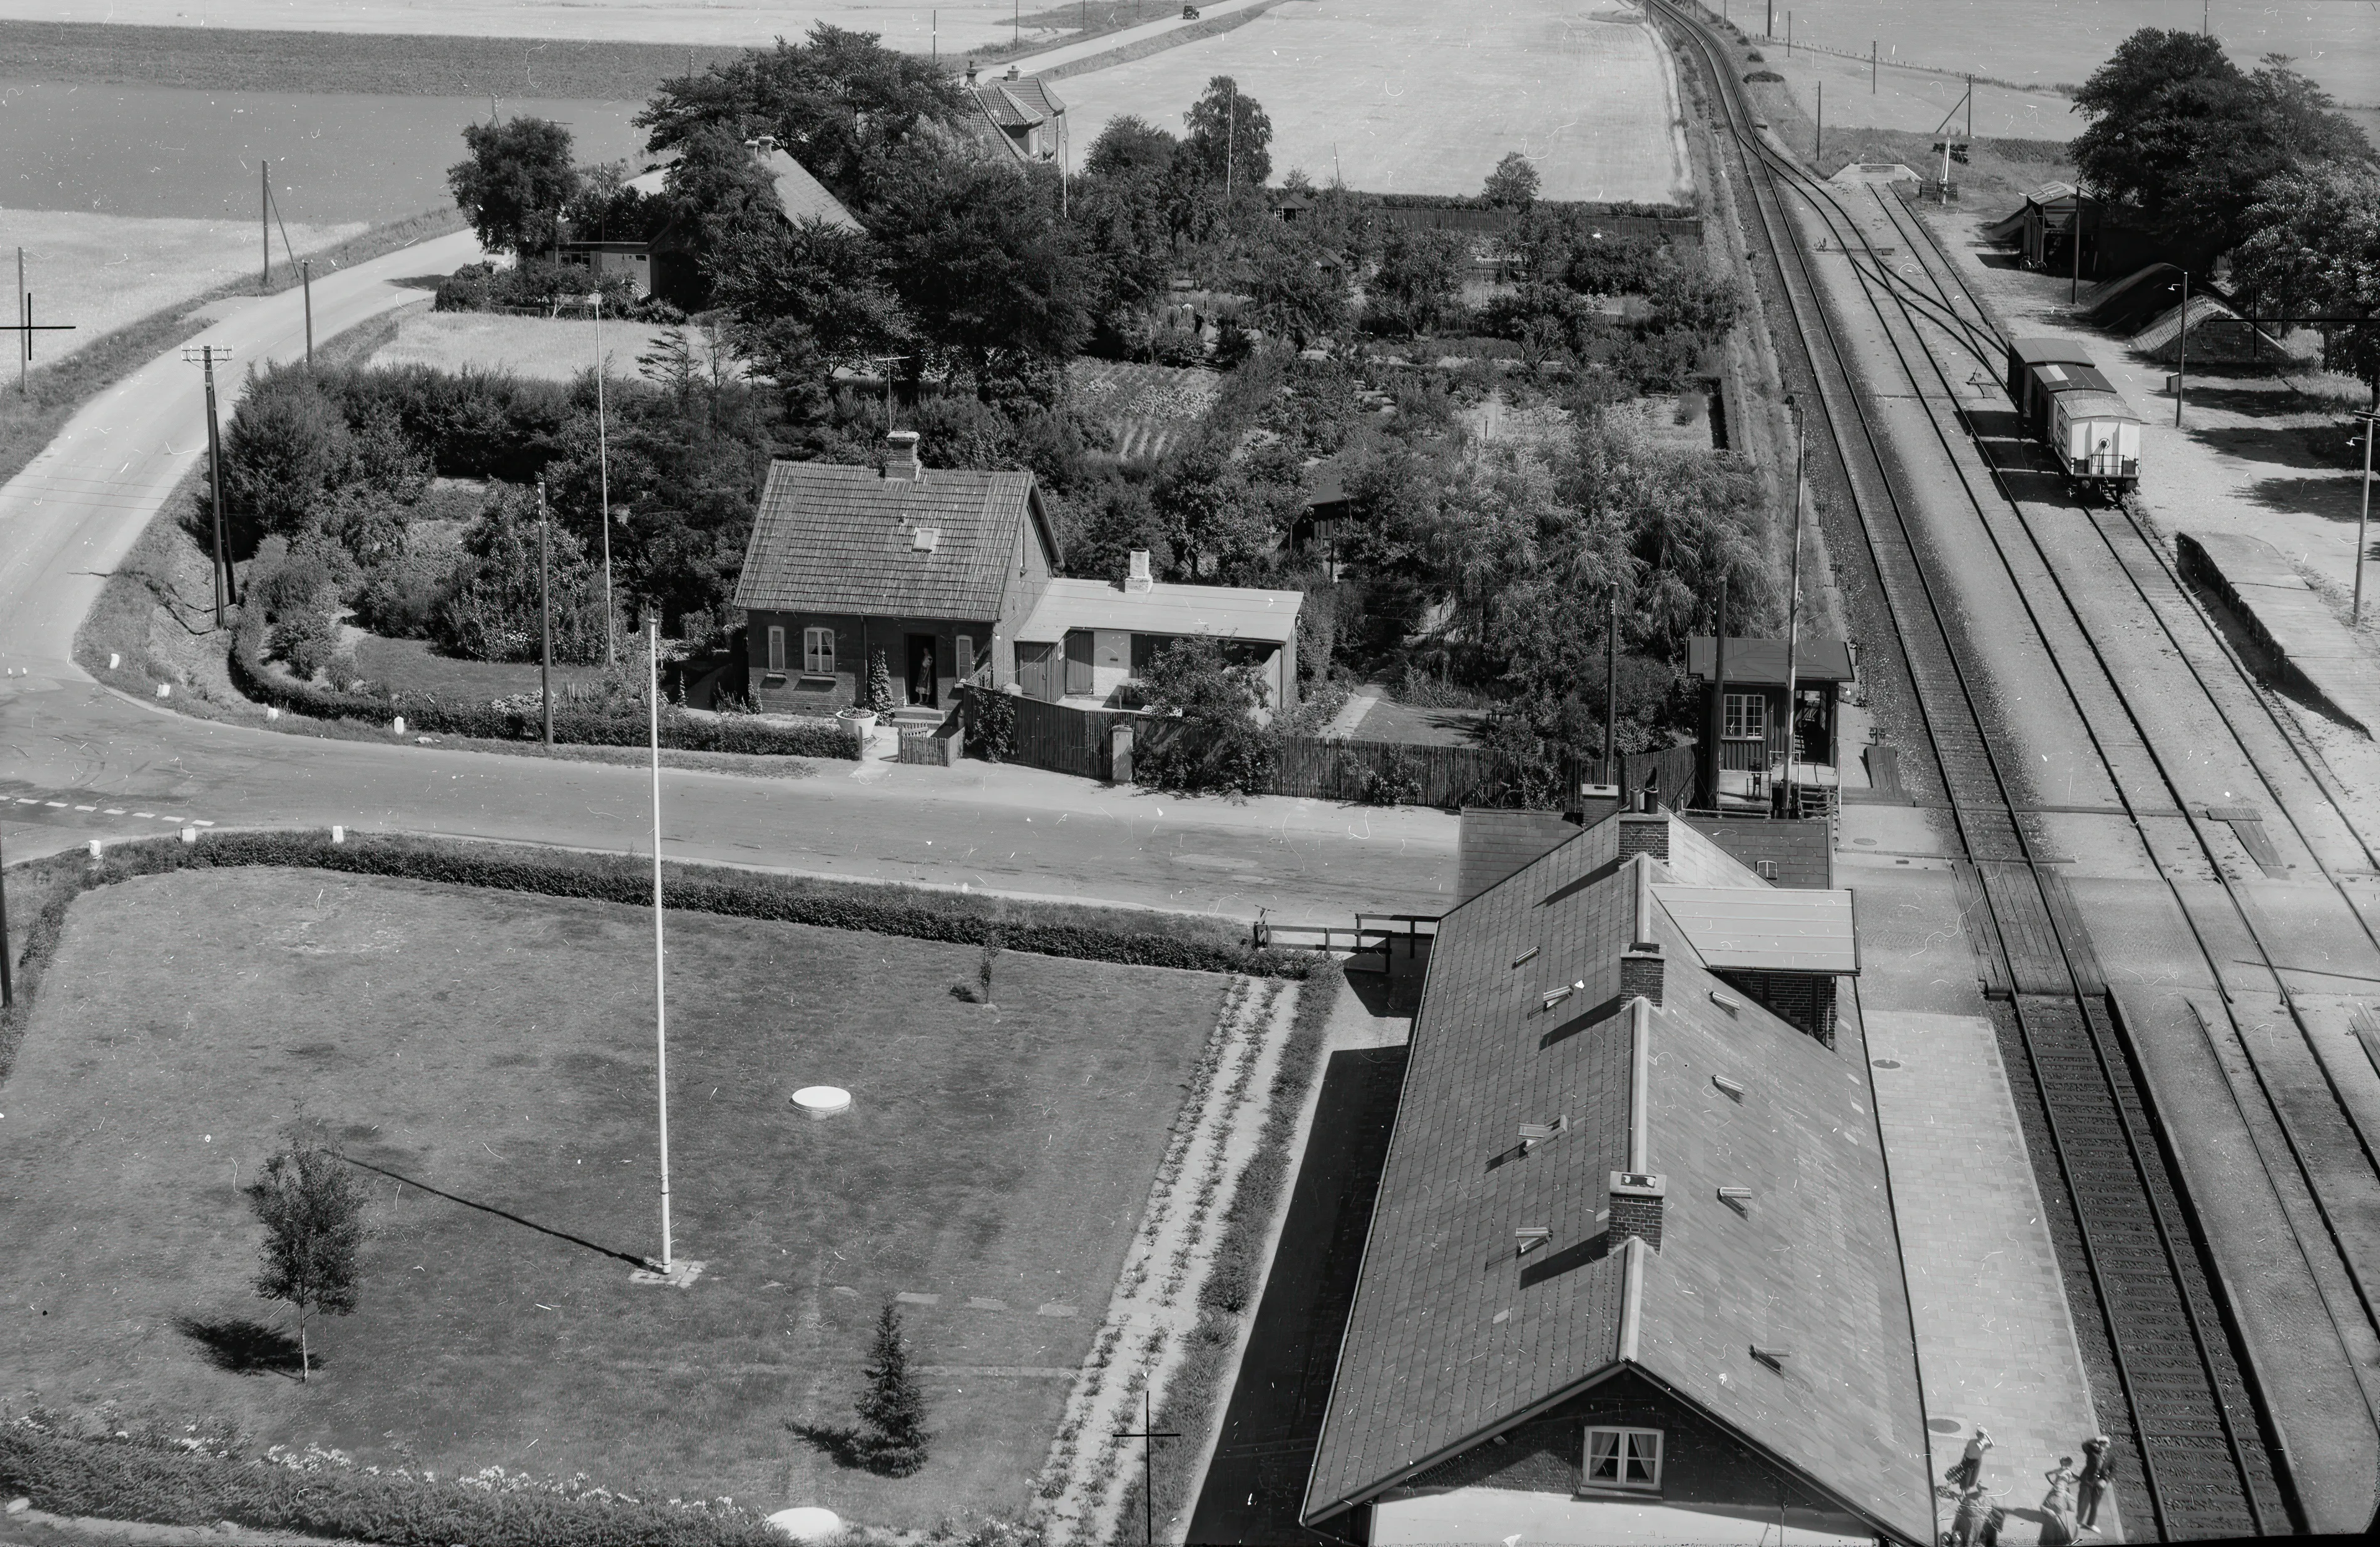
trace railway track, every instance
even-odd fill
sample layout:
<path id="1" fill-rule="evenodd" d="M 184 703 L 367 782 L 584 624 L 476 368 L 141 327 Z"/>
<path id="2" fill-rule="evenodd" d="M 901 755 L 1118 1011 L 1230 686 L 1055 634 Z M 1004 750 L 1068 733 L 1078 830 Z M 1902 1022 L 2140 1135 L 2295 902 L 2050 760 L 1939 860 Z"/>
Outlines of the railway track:
<path id="1" fill-rule="evenodd" d="M 1949 569 L 1903 504 L 1895 456 L 1875 429 L 1786 199 L 1805 199 L 1858 267 L 1864 293 L 1912 389 L 1925 396 L 1926 376 L 1955 396 L 1920 328 L 1928 323 L 1988 360 L 1989 322 L 1961 316 L 1952 295 L 1902 284 L 1829 188 L 1764 141 L 1728 60 L 1695 19 L 1667 0 L 1649 0 L 1702 62 L 1786 305 L 1784 321 L 1814 386 L 1809 417 L 1815 448 L 1832 453 L 1848 486 L 1916 697 L 1920 720 L 1972 875 L 1985 951 L 2010 991 L 2010 1014 L 2028 1079 L 2017 1082 L 2086 1366 L 2105 1424 L 2127 1456 L 2118 1493 L 2131 1532 L 2175 1540 L 2287 1533 L 2304 1529 L 2285 1460 L 2187 1199 L 2180 1186 L 2080 916 L 2045 867 L 2019 812 L 2032 804 L 2017 771 L 2003 766 L 1986 695 L 1964 664 L 1979 659 L 1962 617 L 1946 604 Z M 1987 532 L 1998 490 L 1977 489 L 1961 469 L 1959 479 Z M 2117 724 L 2125 756 L 2154 752 L 2135 725 Z M 2100 726 L 2085 713 L 2098 760 L 2115 768 Z M 2028 595 L 2023 602 L 2045 643 L 2055 637 Z M 1937 414 L 1928 414 L 1947 454 L 1952 447 Z M 2089 687 L 2065 683 L 2079 708 Z"/>

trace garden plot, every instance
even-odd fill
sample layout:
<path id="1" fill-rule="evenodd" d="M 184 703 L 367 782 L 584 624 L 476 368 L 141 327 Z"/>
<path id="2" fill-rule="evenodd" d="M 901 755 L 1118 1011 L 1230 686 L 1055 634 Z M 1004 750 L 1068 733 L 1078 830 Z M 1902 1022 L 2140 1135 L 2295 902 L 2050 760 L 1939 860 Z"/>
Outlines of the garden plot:
<path id="1" fill-rule="evenodd" d="M 989 1006 L 951 993 L 978 971 L 975 948 L 698 914 L 673 914 L 670 934 L 673 1183 L 677 1254 L 707 1264 L 688 1291 L 631 1284 L 629 1258 L 658 1251 L 650 915 L 636 908 L 263 867 L 133 879 L 79 899 L 5 1095 L 10 1159 L 0 1190 L 8 1317 L 0 1351 L 17 1391 L 71 1407 L 97 1393 L 235 1420 L 259 1442 L 333 1444 L 368 1464 L 408 1463 L 454 1476 L 494 1465 L 765 1505 L 820 1503 L 871 1525 L 925 1527 L 944 1517 L 1024 1512 L 1115 1287 L 1226 999 L 1222 976 L 1007 954 L 997 959 Z M 359 1311 L 315 1323 L 315 1382 L 284 1380 L 275 1352 L 283 1315 L 249 1294 L 257 1235 L 238 1190 L 301 1104 L 371 1170 L 372 1222 Z M 897 1295 L 927 1389 L 932 1455 L 924 1472 L 900 1481 L 844 1469 L 787 1429 L 788 1420 L 847 1424 L 876 1311 Z M 803 1119 L 788 1096 L 819 1082 L 849 1089 L 853 1109 L 827 1121 Z"/>
<path id="2" fill-rule="evenodd" d="M 1154 460 L 1196 429 L 1220 391 L 1220 376 L 1208 369 L 1078 359 L 1069 367 L 1070 384 L 1076 407 L 1089 418 L 1107 427 L 1113 435 L 1118 457 Z"/>
<path id="3" fill-rule="evenodd" d="M 656 352 L 670 331 L 685 332 L 697 361 L 708 368 L 711 340 L 708 331 L 698 326 L 673 331 L 644 324 L 595 320 L 589 317 L 546 319 L 488 313 L 431 311 L 425 308 L 403 318 L 395 337 L 365 362 L 371 367 L 424 366 L 455 374 L 468 370 L 504 372 L 527 378 L 569 381 L 595 368 L 600 353 L 611 378 L 638 376 L 639 357 Z M 740 377 L 741 362 L 726 361 L 728 374 Z"/>

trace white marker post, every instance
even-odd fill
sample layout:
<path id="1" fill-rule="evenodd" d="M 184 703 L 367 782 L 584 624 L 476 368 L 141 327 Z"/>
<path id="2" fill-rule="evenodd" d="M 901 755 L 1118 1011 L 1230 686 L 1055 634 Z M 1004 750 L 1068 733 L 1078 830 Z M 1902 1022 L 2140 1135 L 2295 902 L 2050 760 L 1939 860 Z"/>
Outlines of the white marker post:
<path id="1" fill-rule="evenodd" d="M 653 801 L 653 900 L 659 1126 L 661 1163 L 662 1272 L 666 1276 L 674 1268 L 670 1204 L 664 961 L 664 925 L 662 855 L 661 789 L 658 739 L 658 620 L 649 620 L 649 703 Z"/>

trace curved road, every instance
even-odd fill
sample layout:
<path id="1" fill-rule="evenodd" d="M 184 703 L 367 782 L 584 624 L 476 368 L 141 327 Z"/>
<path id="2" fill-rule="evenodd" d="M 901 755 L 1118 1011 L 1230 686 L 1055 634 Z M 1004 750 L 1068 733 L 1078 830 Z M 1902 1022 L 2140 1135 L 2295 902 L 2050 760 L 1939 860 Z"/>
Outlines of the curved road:
<path id="1" fill-rule="evenodd" d="M 168 819 L 468 835 L 623 852 L 650 843 L 649 775 L 636 767 L 299 736 L 190 719 L 104 688 L 72 662 L 72 638 L 101 586 L 204 446 L 202 375 L 174 350 L 84 407 L 52 445 L 0 491 L 0 813 L 11 860 L 72 848 L 92 837 L 170 830 Z M 672 770 L 664 772 L 664 849 L 672 857 L 1080 900 L 1343 924 L 1354 910 L 1438 912 L 1451 904 L 1455 821 L 1439 812 L 1368 810 L 1305 800 L 1180 801 L 1031 770 L 968 763 L 957 768 L 825 764 L 808 780 L 771 780 Z M 454 268 L 478 255 L 468 233 L 424 243 L 316 282 L 317 336 L 329 337 L 421 296 L 391 282 Z M 249 363 L 303 356 L 303 302 L 297 294 L 219 303 L 200 341 L 234 350 L 223 413 Z"/>

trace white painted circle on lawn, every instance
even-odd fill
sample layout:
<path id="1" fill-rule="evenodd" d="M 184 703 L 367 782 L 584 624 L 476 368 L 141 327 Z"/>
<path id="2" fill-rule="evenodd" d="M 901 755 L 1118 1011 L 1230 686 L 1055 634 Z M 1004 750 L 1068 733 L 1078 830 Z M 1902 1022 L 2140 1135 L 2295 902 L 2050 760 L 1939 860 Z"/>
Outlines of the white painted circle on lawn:
<path id="1" fill-rule="evenodd" d="M 833 1511 L 820 1506 L 801 1506 L 782 1510 L 768 1517 L 768 1523 L 797 1541 L 813 1541 L 830 1539 L 842 1531 L 844 1524 Z"/>
<path id="2" fill-rule="evenodd" d="M 851 1103 L 849 1092 L 838 1087 L 821 1085 L 803 1088 L 793 1094 L 792 1102 L 815 1119 L 829 1117 L 847 1109 Z"/>

